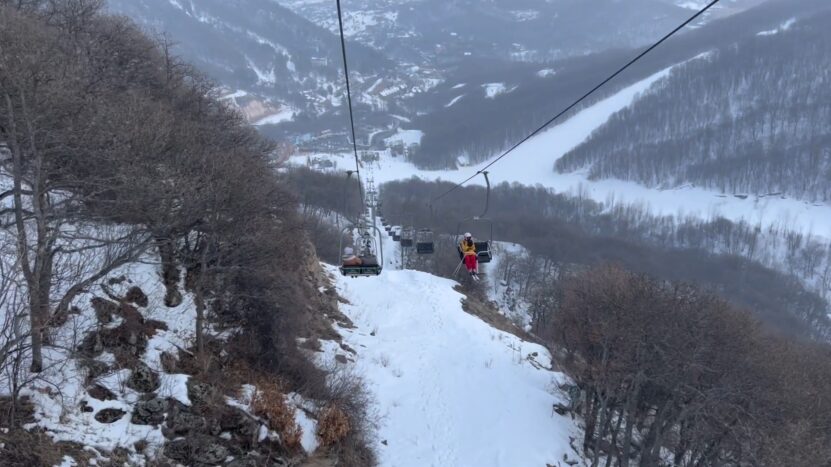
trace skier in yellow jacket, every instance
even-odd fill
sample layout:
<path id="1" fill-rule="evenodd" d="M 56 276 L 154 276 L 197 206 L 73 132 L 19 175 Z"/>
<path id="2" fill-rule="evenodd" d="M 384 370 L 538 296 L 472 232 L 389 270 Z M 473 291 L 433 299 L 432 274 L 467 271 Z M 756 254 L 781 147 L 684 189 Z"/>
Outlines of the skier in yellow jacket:
<path id="1" fill-rule="evenodd" d="M 465 232 L 464 237 L 459 246 L 460 250 L 463 255 L 463 260 L 467 270 L 472 276 L 478 276 L 478 261 L 475 243 L 471 234 Z"/>

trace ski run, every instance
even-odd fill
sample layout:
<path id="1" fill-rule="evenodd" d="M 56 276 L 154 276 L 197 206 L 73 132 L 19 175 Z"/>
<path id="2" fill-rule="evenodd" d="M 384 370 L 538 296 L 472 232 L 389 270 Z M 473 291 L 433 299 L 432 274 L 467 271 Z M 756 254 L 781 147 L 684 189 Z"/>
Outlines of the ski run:
<path id="1" fill-rule="evenodd" d="M 565 458 L 576 460 L 578 456 L 569 445 L 569 437 L 580 437 L 575 421 L 553 413 L 553 403 L 562 402 L 557 386 L 566 380 L 563 374 L 551 370 L 551 356 L 544 347 L 523 341 L 514 335 L 500 331 L 462 309 L 463 295 L 454 290 L 455 282 L 418 271 L 386 269 L 381 276 L 371 279 L 342 278 L 335 268 L 328 267 L 340 294 L 347 302 L 340 310 L 352 320 L 355 328 L 340 328 L 345 347 L 330 341 L 326 347 L 324 360 L 333 365 L 337 354 L 346 357 L 355 371 L 364 378 L 375 400 L 379 424 L 377 449 L 382 467 L 511 467 L 556 465 Z M 343 348 L 354 349 L 354 354 Z"/>

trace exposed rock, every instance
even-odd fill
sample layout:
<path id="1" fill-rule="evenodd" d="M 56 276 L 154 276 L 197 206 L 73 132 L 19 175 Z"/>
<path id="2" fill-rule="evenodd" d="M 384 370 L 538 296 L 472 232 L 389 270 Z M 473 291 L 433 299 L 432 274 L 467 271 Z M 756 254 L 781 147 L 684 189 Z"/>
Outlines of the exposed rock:
<path id="1" fill-rule="evenodd" d="M 100 323 L 105 324 L 112 322 L 114 314 L 118 314 L 120 305 L 114 302 L 99 297 L 95 297 L 91 300 L 91 304 L 95 312 L 97 318 Z"/>
<path id="2" fill-rule="evenodd" d="M 146 294 L 137 286 L 132 286 L 127 292 L 124 298 L 125 301 L 132 303 L 139 307 L 147 307 L 149 302 Z"/>
<path id="3" fill-rule="evenodd" d="M 165 412 L 167 409 L 167 403 L 165 400 L 158 398 L 153 398 L 148 400 L 139 402 L 135 405 L 131 420 L 131 423 L 139 425 L 157 425 L 163 422 L 165 418 Z"/>
<path id="4" fill-rule="evenodd" d="M 227 467 L 258 467 L 259 463 L 254 459 L 246 458 L 244 459 L 235 459 L 224 465 Z"/>
<path id="5" fill-rule="evenodd" d="M 195 462 L 211 465 L 215 465 L 225 460 L 228 455 L 228 449 L 222 445 L 215 442 L 206 443 L 197 445 L 193 458 Z"/>
<path id="6" fill-rule="evenodd" d="M 208 427 L 207 420 L 202 416 L 192 413 L 185 407 L 178 404 L 174 404 L 174 408 L 168 416 L 166 425 L 170 434 L 174 435 L 183 435 L 197 433 L 204 433 Z"/>
<path id="7" fill-rule="evenodd" d="M 191 378 L 187 381 L 188 397 L 194 405 L 209 405 L 217 399 L 218 393 L 216 389 L 212 385 L 195 380 Z"/>
<path id="8" fill-rule="evenodd" d="M 80 403 L 80 410 L 85 413 L 90 413 L 94 411 L 94 409 L 90 406 L 88 404 L 86 400 L 82 400 Z"/>
<path id="9" fill-rule="evenodd" d="M 127 413 L 121 409 L 111 408 L 101 410 L 95 414 L 95 419 L 101 423 L 109 424 L 119 420 Z"/>
<path id="10" fill-rule="evenodd" d="M 563 404 L 559 403 L 555 403 L 553 406 L 553 411 L 562 416 L 566 415 L 570 410 L 569 407 L 563 405 Z"/>
<path id="11" fill-rule="evenodd" d="M 182 304 L 183 298 L 181 292 L 176 287 L 168 288 L 164 300 L 164 302 L 167 307 L 173 308 L 177 307 Z"/>
<path id="12" fill-rule="evenodd" d="M 138 362 L 129 379 L 127 382 L 127 386 L 139 392 L 153 392 L 159 388 L 160 383 L 158 375 L 154 372 L 142 362 Z"/>
<path id="13" fill-rule="evenodd" d="M 96 360 L 90 358 L 81 360 L 81 365 L 87 368 L 87 380 L 90 381 L 94 380 L 106 374 L 110 373 L 112 369 L 109 364 Z"/>
<path id="14" fill-rule="evenodd" d="M 189 466 L 216 465 L 220 464 L 228 457 L 229 453 L 227 448 L 212 438 L 204 436 L 192 436 L 194 437 L 181 438 L 170 442 L 165 445 L 164 451 L 164 455 L 169 458 Z"/>
<path id="15" fill-rule="evenodd" d="M 126 276 L 123 275 L 116 278 L 110 278 L 107 283 L 110 285 L 115 285 L 120 284 L 126 281 L 127 280 Z"/>
<path id="16" fill-rule="evenodd" d="M 82 341 L 78 346 L 78 351 L 83 355 L 90 358 L 99 355 L 103 351 L 104 347 L 101 335 L 98 331 L 92 331 L 84 337 Z"/>
<path id="17" fill-rule="evenodd" d="M 108 401 L 116 399 L 116 395 L 111 391 L 105 387 L 99 384 L 95 384 L 90 387 L 87 390 L 90 396 L 98 400 L 103 401 Z"/>
<path id="18" fill-rule="evenodd" d="M 166 443 L 163 451 L 165 456 L 175 461 L 184 462 L 190 461 L 191 456 L 191 441 L 188 439 L 179 439 Z"/>

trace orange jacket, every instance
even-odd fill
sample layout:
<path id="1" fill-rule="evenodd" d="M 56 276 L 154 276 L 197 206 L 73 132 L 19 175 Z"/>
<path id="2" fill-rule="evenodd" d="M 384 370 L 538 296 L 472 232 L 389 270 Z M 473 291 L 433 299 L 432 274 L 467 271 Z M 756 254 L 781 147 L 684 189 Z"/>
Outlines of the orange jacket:
<path id="1" fill-rule="evenodd" d="M 475 243 L 471 242 L 471 244 L 467 244 L 469 243 L 464 238 L 460 244 L 460 248 L 463 254 L 466 256 L 476 255 L 476 248 Z"/>

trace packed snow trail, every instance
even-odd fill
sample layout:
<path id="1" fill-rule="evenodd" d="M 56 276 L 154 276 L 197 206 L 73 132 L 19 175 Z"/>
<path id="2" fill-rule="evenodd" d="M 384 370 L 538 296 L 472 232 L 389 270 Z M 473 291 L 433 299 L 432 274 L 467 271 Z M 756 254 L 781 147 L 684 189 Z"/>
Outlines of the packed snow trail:
<path id="1" fill-rule="evenodd" d="M 381 466 L 396 467 L 530 467 L 554 464 L 566 454 L 573 459 L 577 457 L 569 446 L 569 436 L 580 437 L 572 419 L 552 414 L 552 405 L 561 398 L 553 393 L 564 375 L 544 369 L 550 367 L 550 356 L 544 347 L 524 342 L 515 336 L 495 329 L 462 309 L 463 295 L 453 290 L 456 282 L 420 272 L 387 269 L 376 279 L 351 279 L 341 277 L 332 266 L 327 269 L 335 277 L 339 294 L 349 301 L 340 308 L 355 324 L 356 329 L 340 329 L 344 343 L 356 350 L 357 356 L 344 352 L 334 343 L 328 344 L 326 355 L 331 361 L 338 352 L 354 360 L 354 369 L 366 379 L 381 417 L 377 448 Z"/>

